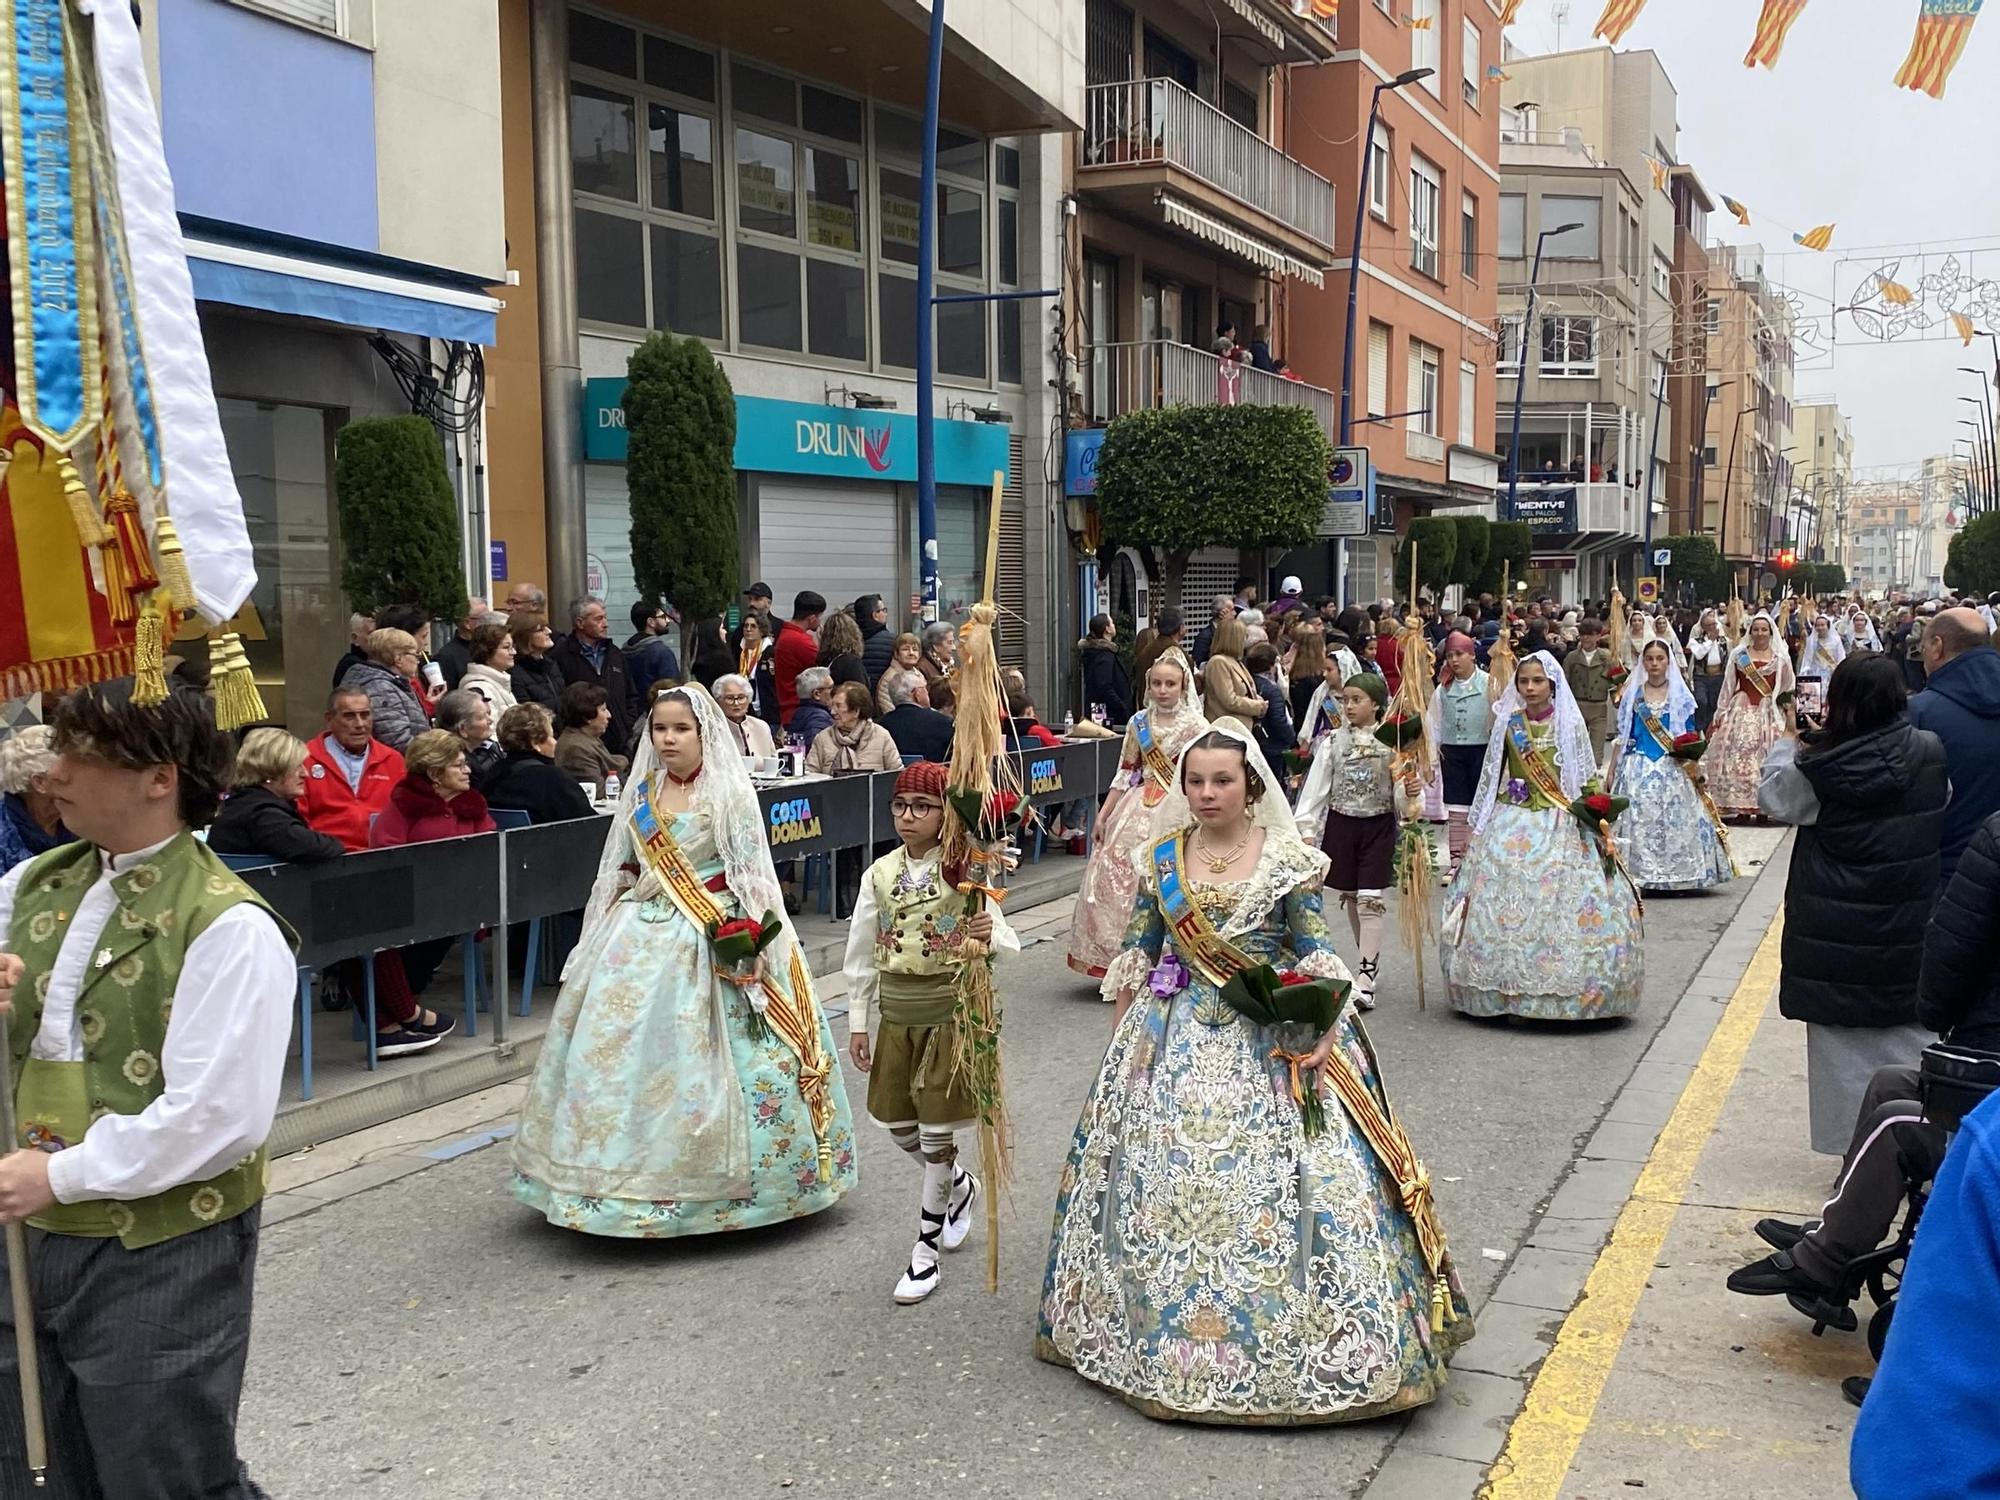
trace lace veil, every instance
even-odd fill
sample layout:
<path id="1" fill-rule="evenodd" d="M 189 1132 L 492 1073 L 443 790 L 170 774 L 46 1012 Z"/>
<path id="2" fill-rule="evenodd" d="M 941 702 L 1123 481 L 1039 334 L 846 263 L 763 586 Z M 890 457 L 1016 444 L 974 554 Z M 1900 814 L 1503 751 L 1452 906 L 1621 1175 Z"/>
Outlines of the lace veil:
<path id="1" fill-rule="evenodd" d="M 1668 696 L 1663 715 L 1663 727 L 1678 723 L 1692 723 L 1696 710 L 1696 703 L 1683 675 L 1681 665 L 1670 650 L 1667 679 Z M 1642 650 L 1641 664 L 1635 668 L 1620 697 L 1618 711 L 1619 744 L 1629 744 L 1645 681 Z"/>
<path id="2" fill-rule="evenodd" d="M 1553 710 L 1556 733 L 1556 762 L 1564 796 L 1574 798 L 1598 768 L 1590 733 L 1562 670 L 1551 653 L 1540 650 L 1521 660 L 1538 662 L 1554 686 Z M 1513 716 L 1523 708 L 1516 681 L 1510 679 L 1494 707 L 1494 721 L 1470 820 L 1475 831 L 1483 830 L 1493 810 L 1499 786 L 1506 773 L 1507 732 Z"/>

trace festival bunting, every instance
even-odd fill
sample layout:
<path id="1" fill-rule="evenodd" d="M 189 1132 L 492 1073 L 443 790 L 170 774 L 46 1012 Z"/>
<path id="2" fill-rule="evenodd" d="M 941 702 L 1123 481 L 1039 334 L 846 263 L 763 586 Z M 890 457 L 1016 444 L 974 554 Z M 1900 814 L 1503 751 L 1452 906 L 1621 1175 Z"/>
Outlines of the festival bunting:
<path id="1" fill-rule="evenodd" d="M 1524 0 L 1503 0 L 1499 16 L 1499 24 L 1503 28 L 1513 24 Z"/>
<path id="2" fill-rule="evenodd" d="M 1744 59 L 1745 67 L 1754 67 L 1761 64 L 1767 68 L 1774 68 L 1789 30 L 1804 8 L 1808 0 L 1764 0 L 1752 44 Z"/>
<path id="3" fill-rule="evenodd" d="M 1836 224 L 1829 223 L 1817 226 L 1803 234 L 1794 233 L 1792 237 L 1795 242 L 1808 249 L 1816 251 L 1826 251 L 1829 247 Z"/>
<path id="4" fill-rule="evenodd" d="M 1739 202 L 1725 195 L 1721 199 L 1724 208 L 1734 216 L 1740 226 L 1748 228 L 1751 224 L 1751 217 L 1749 211 Z"/>
<path id="5" fill-rule="evenodd" d="M 1914 301 L 1914 295 L 1910 289 L 1892 280 L 1884 279 L 1879 282 L 1879 293 L 1885 303 L 1896 306 L 1910 306 Z"/>
<path id="6" fill-rule="evenodd" d="M 1924 93 L 1937 100 L 1943 97 L 1947 80 L 1960 58 L 1981 5 L 1981 0 L 1923 0 L 1911 48 L 1895 78 L 1895 85 Z"/>
<path id="7" fill-rule="evenodd" d="M 1619 42 L 1634 23 L 1645 4 L 1645 0 L 1608 0 L 1593 30 L 1593 37 L 1601 37 L 1613 46 Z"/>
<path id="8" fill-rule="evenodd" d="M 1410 29 L 1416 31 L 1429 31 L 1432 27 L 1433 17 L 1427 15 L 1422 17 L 1408 16 L 1404 18 L 1405 25 Z"/>
<path id="9" fill-rule="evenodd" d="M 1952 313 L 1951 320 L 1954 330 L 1959 334 L 1965 346 L 1971 346 L 1976 333 L 1975 320 L 1963 313 Z"/>
<path id="10" fill-rule="evenodd" d="M 1663 193 L 1667 193 L 1670 171 L 1669 163 L 1650 156 L 1643 156 L 1649 169 L 1654 190 Z"/>
<path id="11" fill-rule="evenodd" d="M 1338 0 L 1311 0 L 1311 6 L 1314 16 L 1322 21 L 1331 22 L 1336 19 L 1338 11 Z"/>

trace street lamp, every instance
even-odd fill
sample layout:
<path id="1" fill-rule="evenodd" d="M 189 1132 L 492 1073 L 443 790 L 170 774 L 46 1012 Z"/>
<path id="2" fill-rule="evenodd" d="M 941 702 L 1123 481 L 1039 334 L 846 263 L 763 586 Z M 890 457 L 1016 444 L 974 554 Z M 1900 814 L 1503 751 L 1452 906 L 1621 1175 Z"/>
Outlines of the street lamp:
<path id="1" fill-rule="evenodd" d="M 1981 370 L 1970 367 L 1960 367 L 1961 373 L 1971 373 L 1979 380 L 1980 403 L 1985 420 L 1983 446 L 1988 462 L 1987 486 L 1990 499 L 1995 479 L 1992 461 L 1995 457 L 1994 414 L 1985 373 Z"/>
<path id="2" fill-rule="evenodd" d="M 1982 468 L 1989 470 L 1983 477 L 1981 488 L 1990 494 L 1992 479 L 1990 471 L 1990 454 L 1986 443 L 1991 439 L 1982 439 L 1981 433 L 1986 430 L 1978 418 L 1961 419 L 1960 425 L 1970 428 L 1974 435 L 1973 442 L 1978 462 L 1975 467 L 1975 474 Z M 1969 397 L 1959 397 L 1961 401 L 1978 406 L 1979 402 Z"/>
<path id="3" fill-rule="evenodd" d="M 1365 219 L 1374 132 L 1379 114 L 1380 98 L 1384 92 L 1401 88 L 1431 76 L 1435 70 L 1430 68 L 1415 68 L 1374 86 L 1365 134 L 1362 139 L 1362 163 L 1359 175 L 1351 250 L 1339 428 L 1341 447 L 1351 444 L 1351 403 L 1362 235 Z"/>
<path id="4" fill-rule="evenodd" d="M 1584 228 L 1583 224 L 1574 222 L 1543 229 L 1537 237 L 1517 351 L 1516 388 L 1512 417 L 1509 457 L 1509 482 L 1507 520 L 1516 519 L 1518 482 L 1518 450 L 1526 371 L 1526 347 L 1535 325 L 1536 285 L 1546 239 Z"/>
<path id="5" fill-rule="evenodd" d="M 1754 403 L 1742 408 L 1737 414 L 1732 426 L 1732 436 L 1725 471 L 1724 487 L 1718 529 L 1718 550 L 1727 569 L 1727 558 L 1729 506 L 1735 468 L 1735 463 L 1744 417 L 1755 415 L 1761 407 Z M 1730 572 L 1733 581 L 1733 567 Z"/>

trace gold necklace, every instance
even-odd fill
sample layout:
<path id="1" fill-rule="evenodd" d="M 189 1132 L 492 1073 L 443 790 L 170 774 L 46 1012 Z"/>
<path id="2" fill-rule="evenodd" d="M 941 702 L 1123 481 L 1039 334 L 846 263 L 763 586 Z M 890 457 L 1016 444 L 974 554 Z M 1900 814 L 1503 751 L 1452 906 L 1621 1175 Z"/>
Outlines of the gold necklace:
<path id="1" fill-rule="evenodd" d="M 1204 865 L 1210 873 L 1218 875 L 1225 874 L 1247 847 L 1250 838 L 1247 834 L 1238 844 L 1224 854 L 1218 856 L 1203 847 L 1203 836 L 1199 832 L 1190 846 L 1198 861 Z"/>

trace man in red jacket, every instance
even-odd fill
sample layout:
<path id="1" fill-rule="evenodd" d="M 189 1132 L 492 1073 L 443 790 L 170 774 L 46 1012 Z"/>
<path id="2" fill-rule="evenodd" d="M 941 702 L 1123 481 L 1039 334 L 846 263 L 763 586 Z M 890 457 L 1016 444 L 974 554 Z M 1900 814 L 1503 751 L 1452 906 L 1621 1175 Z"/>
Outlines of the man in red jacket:
<path id="1" fill-rule="evenodd" d="M 308 742 L 300 809 L 313 830 L 336 837 L 349 853 L 368 849 L 370 819 L 387 807 L 390 792 L 405 776 L 403 755 L 372 737 L 372 709 L 366 694 L 357 688 L 338 688 L 330 695 L 323 734 Z"/>
<path id="2" fill-rule="evenodd" d="M 826 599 L 816 591 L 804 590 L 796 594 L 793 617 L 781 624 L 774 643 L 774 671 L 779 709 L 778 723 L 788 726 L 799 704 L 795 682 L 800 672 L 817 664 L 819 645 L 817 635 L 826 606 Z"/>

